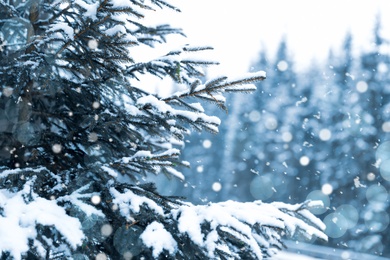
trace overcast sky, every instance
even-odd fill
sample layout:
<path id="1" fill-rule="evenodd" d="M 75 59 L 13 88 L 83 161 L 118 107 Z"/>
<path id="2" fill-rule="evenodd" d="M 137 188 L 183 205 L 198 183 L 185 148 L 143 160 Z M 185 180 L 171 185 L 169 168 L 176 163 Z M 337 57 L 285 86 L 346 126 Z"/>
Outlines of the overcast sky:
<path id="1" fill-rule="evenodd" d="M 239 1 L 227 0 L 171 0 L 170 2 L 177 5 L 183 12 L 177 14 L 170 12 L 163 19 L 160 13 L 157 17 L 160 22 L 164 19 L 171 24 L 183 28 L 188 37 L 184 42 L 214 46 L 215 50 L 213 56 L 221 62 L 219 68 L 211 72 L 217 74 L 233 74 L 247 72 L 252 61 L 256 60 L 258 52 L 262 49 L 266 49 L 273 56 L 281 38 L 286 35 L 289 49 L 296 63 L 296 69 L 307 68 L 313 59 L 321 60 L 327 57 L 329 48 L 337 50 L 341 47 L 346 31 L 350 30 L 354 38 L 354 46 L 356 51 L 365 48 L 372 43 L 372 30 L 377 15 L 380 14 L 383 26 L 383 35 L 390 39 L 390 0 L 274 0 L 270 1 L 260 0 L 243 0 Z"/>

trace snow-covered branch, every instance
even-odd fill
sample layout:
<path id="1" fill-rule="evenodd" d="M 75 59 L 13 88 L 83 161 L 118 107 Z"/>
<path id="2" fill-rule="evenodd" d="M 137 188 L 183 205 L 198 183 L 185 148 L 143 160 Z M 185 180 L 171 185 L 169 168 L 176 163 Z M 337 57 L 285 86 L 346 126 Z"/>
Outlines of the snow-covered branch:
<path id="1" fill-rule="evenodd" d="M 33 187 L 36 177 L 35 177 L 25 183 L 22 190 L 15 192 L 11 192 L 6 189 L 0 189 L 0 252 L 4 253 L 7 252 L 15 259 L 21 259 L 29 250 L 31 240 L 40 257 L 45 258 L 48 252 L 59 252 L 58 243 L 62 241 L 70 246 L 68 247 L 74 250 L 81 245 L 84 238 L 85 238 L 79 219 L 69 216 L 63 207 L 57 204 L 57 201 L 43 198 L 39 196 L 33 191 Z M 54 241 L 45 235 L 44 228 L 48 228 L 57 233 L 58 241 Z M 61 251 L 67 247 L 62 247 Z"/>
<path id="2" fill-rule="evenodd" d="M 139 196 L 129 189 L 122 193 L 112 187 L 111 194 L 115 197 L 113 201 L 118 207 L 122 216 L 135 225 L 139 222 L 146 222 L 142 217 L 148 211 L 154 211 L 154 217 L 150 218 L 144 230 L 140 236 L 155 258 L 168 252 L 171 259 L 185 257 L 190 247 L 192 252 L 201 258 L 216 259 L 222 258 L 251 259 L 261 259 L 274 254 L 285 246 L 281 239 L 286 236 L 291 237 L 300 234 L 309 239 L 317 238 L 327 241 L 327 236 L 322 232 L 325 228 L 321 221 L 307 210 L 311 207 L 317 207 L 321 204 L 308 201 L 302 204 L 292 205 L 279 202 L 270 204 L 259 201 L 243 203 L 232 201 L 202 205 L 194 205 L 190 203 L 175 204 L 173 200 L 167 203 L 171 209 L 167 211 L 153 201 L 158 198 L 153 196 Z M 160 239 L 146 239 L 154 237 L 166 237 L 168 240 Z"/>

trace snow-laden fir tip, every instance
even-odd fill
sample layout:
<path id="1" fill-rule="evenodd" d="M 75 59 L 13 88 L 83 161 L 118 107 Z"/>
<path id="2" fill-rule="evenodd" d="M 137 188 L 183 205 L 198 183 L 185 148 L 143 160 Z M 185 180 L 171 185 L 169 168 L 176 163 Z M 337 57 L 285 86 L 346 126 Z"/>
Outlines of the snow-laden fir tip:
<path id="1" fill-rule="evenodd" d="M 99 6 L 99 2 L 94 3 L 90 4 L 85 1 L 81 0 L 76 0 L 75 3 L 81 7 L 85 11 L 83 14 L 84 16 L 89 18 L 93 20 L 95 20 L 97 19 L 96 14 L 97 16 L 97 10 Z"/>
<path id="2" fill-rule="evenodd" d="M 173 212 L 174 216 L 178 216 L 179 226 L 179 231 L 188 235 L 193 242 L 205 248 L 208 253 L 208 257 L 213 258 L 215 257 L 214 253 L 217 248 L 230 253 L 230 249 L 225 247 L 220 241 L 216 232 L 217 227 L 223 227 L 225 231 L 245 241 L 258 259 L 262 259 L 262 254 L 259 246 L 267 242 L 260 236 L 253 233 L 252 226 L 258 223 L 264 226 L 286 229 L 291 236 L 297 232 L 301 232 L 308 237 L 316 236 L 326 240 L 326 235 L 317 229 L 310 226 L 303 221 L 285 213 L 279 210 L 283 210 L 295 211 L 311 221 L 311 223 L 315 223 L 321 229 L 326 228 L 319 219 L 315 217 L 305 208 L 300 209 L 301 205 L 288 205 L 283 203 L 265 204 L 259 201 L 252 203 L 240 203 L 232 201 L 227 202 L 213 203 L 203 206 L 193 206 L 195 205 L 183 206 Z M 205 222 L 210 223 L 211 230 L 206 233 L 203 233 L 201 226 Z M 322 204 L 315 203 L 311 206 L 317 206 Z"/>
<path id="3" fill-rule="evenodd" d="M 165 250 L 172 254 L 174 253 L 177 247 L 177 244 L 170 233 L 166 230 L 162 224 L 157 222 L 153 222 L 147 226 L 145 230 L 141 235 L 140 238 L 146 246 L 152 248 L 153 253 L 153 257 L 158 258 L 161 253 Z"/>
<path id="4" fill-rule="evenodd" d="M 148 105 L 154 108 L 157 112 L 165 114 L 174 115 L 187 118 L 189 120 L 193 122 L 195 122 L 198 120 L 202 120 L 200 121 L 210 123 L 212 124 L 219 125 L 221 122 L 219 118 L 214 116 L 207 116 L 206 114 L 183 110 L 174 109 L 164 101 L 160 100 L 156 97 L 152 95 L 148 95 L 150 96 L 145 96 L 137 100 L 137 106 L 140 107 L 144 107 Z M 216 131 L 218 131 L 217 129 L 216 127 Z"/>
<path id="5" fill-rule="evenodd" d="M 57 229 L 69 244 L 74 249 L 81 244 L 85 234 L 81 230 L 81 224 L 77 218 L 70 217 L 66 212 L 64 208 L 58 205 L 56 200 L 48 200 L 37 196 L 31 189 L 34 180 L 26 183 L 23 190 L 15 193 L 11 193 L 4 189 L 0 189 L 0 208 L 2 208 L 2 213 L 0 217 L 0 252 L 9 252 L 14 259 L 20 259 L 23 254 L 29 250 L 28 241 L 36 239 L 37 233 L 36 229 L 38 224 L 45 226 L 52 226 Z M 27 204 L 24 198 L 29 193 L 32 197 L 31 201 Z"/>
<path id="6" fill-rule="evenodd" d="M 111 202 L 117 205 L 120 211 L 123 216 L 128 217 L 132 214 L 134 213 L 138 213 L 140 210 L 140 206 L 144 204 L 146 205 L 152 210 L 156 213 L 160 215 L 163 215 L 163 209 L 154 201 L 145 197 L 138 196 L 135 194 L 130 190 L 126 190 L 126 191 L 127 192 L 123 193 L 118 192 L 115 188 L 111 188 L 110 191 L 114 198 L 116 198 Z"/>
<path id="7" fill-rule="evenodd" d="M 62 22 L 58 22 L 60 23 L 53 24 L 49 30 L 48 31 L 48 32 L 52 32 L 61 31 L 65 33 L 68 39 L 73 40 L 74 38 L 74 29 L 67 24 L 68 23 Z"/>

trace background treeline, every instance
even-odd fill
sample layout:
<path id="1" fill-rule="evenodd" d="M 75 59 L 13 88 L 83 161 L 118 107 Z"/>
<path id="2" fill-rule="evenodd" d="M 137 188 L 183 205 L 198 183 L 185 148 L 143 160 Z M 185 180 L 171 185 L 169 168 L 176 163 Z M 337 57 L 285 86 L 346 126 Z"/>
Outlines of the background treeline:
<path id="1" fill-rule="evenodd" d="M 206 106 L 209 111 L 213 109 L 223 122 L 218 135 L 193 132 L 186 144 L 183 158 L 191 162 L 192 168 L 185 172 L 187 182 L 167 185 L 161 179 L 160 188 L 162 193 L 169 194 L 175 190 L 195 203 L 202 203 L 231 199 L 241 201 L 261 200 L 297 203 L 306 199 L 322 199 L 328 208 L 315 212 L 327 225 L 327 232 L 331 240 L 326 245 L 386 256 L 390 256 L 389 216 L 390 212 L 389 194 L 390 188 L 390 111 L 390 41 L 381 37 L 381 26 L 379 19 L 374 26 L 371 48 L 356 55 L 351 34 L 347 33 L 339 50 L 330 51 L 327 61 L 320 63 L 313 63 L 307 71 L 296 73 L 286 37 L 282 39 L 275 57 L 270 58 L 265 50 L 260 52 L 256 63 L 250 69 L 254 71 L 261 69 L 267 71 L 267 80 L 258 85 L 258 91 L 249 95 L 235 95 L 228 99 L 228 113 L 213 106 Z"/>

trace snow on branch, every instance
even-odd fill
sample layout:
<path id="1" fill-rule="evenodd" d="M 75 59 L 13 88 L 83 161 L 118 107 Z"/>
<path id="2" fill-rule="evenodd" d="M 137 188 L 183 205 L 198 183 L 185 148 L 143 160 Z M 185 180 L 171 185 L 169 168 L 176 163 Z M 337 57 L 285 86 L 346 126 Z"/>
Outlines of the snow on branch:
<path id="1" fill-rule="evenodd" d="M 17 192 L 12 192 L 7 189 L 0 189 L 0 252 L 8 252 L 15 259 L 20 259 L 29 249 L 29 244 L 31 239 L 38 248 L 37 252 L 43 252 L 39 257 L 46 258 L 46 251 L 54 248 L 53 241 L 44 238 L 39 229 L 39 225 L 50 227 L 54 227 L 59 233 L 69 246 L 74 249 L 81 244 L 85 234 L 81 230 L 81 224 L 79 220 L 68 215 L 63 207 L 57 205 L 57 200 L 48 200 L 37 195 L 33 190 L 33 186 L 36 178 L 32 178 L 24 184 L 23 189 Z"/>
<path id="2" fill-rule="evenodd" d="M 88 216 L 95 215 L 102 217 L 104 217 L 104 215 L 101 211 L 81 200 L 81 199 L 85 199 L 89 200 L 94 196 L 98 196 L 99 194 L 98 192 L 88 193 L 81 193 L 90 188 L 91 183 L 78 189 L 71 194 L 69 195 L 65 195 L 58 198 L 57 201 L 60 202 L 67 201 L 76 206 Z"/>
<path id="3" fill-rule="evenodd" d="M 200 47 L 184 46 L 184 47 L 177 49 L 171 51 L 165 55 L 146 62 L 137 63 L 129 66 L 127 72 L 135 78 L 137 78 L 136 73 L 144 74 L 149 73 L 157 77 L 162 78 L 168 76 L 177 83 L 191 84 L 196 78 L 204 76 L 203 67 L 214 65 L 218 65 L 219 63 L 215 61 L 197 57 L 190 56 L 190 54 L 212 49 L 214 48 L 208 46 Z"/>
<path id="4" fill-rule="evenodd" d="M 172 236 L 164 227 L 161 223 L 154 221 L 146 227 L 145 231 L 141 235 L 140 237 L 145 245 L 153 250 L 153 256 L 156 260 L 165 248 L 170 254 L 174 254 L 177 248 L 177 243 Z"/>
<path id="5" fill-rule="evenodd" d="M 283 245 L 280 237 L 284 235 L 292 236 L 298 232 L 303 234 L 308 238 L 316 237 L 327 241 L 327 236 L 323 233 L 324 227 L 307 209 L 308 203 L 300 204 L 292 208 L 287 204 L 282 203 L 272 204 L 263 203 L 259 201 L 244 203 L 232 201 L 218 203 L 211 203 L 207 205 L 193 206 L 195 205 L 180 206 L 177 210 L 173 210 L 172 215 L 177 222 L 180 233 L 187 234 L 191 241 L 202 248 L 208 257 L 215 258 L 221 253 L 231 257 L 238 257 L 242 258 L 244 254 L 256 259 L 261 259 L 268 255 L 272 255 L 275 249 L 281 249 Z M 305 223 L 306 219 L 311 220 L 312 226 Z"/>
<path id="6" fill-rule="evenodd" d="M 180 150 L 173 148 L 171 148 L 159 153 L 153 153 L 147 150 L 142 150 L 138 151 L 132 156 L 128 157 L 124 157 L 112 164 L 110 167 L 104 166 L 103 170 L 110 174 L 113 177 L 117 177 L 116 172 L 112 168 L 120 166 L 124 166 L 131 170 L 137 170 L 137 168 L 148 168 L 149 171 L 157 173 L 161 170 L 171 175 L 180 179 L 180 180 L 184 180 L 184 175 L 180 172 L 174 169 L 175 164 L 184 164 L 176 161 L 180 154 Z"/>
<path id="7" fill-rule="evenodd" d="M 176 102 L 177 106 L 179 104 L 186 108 L 182 110 L 174 108 L 165 100 L 152 95 L 148 95 L 138 99 L 136 104 L 138 108 L 142 110 L 146 110 L 151 113 L 158 118 L 162 116 L 167 117 L 171 117 L 175 119 L 180 119 L 187 123 L 192 124 L 196 124 L 201 127 L 216 133 L 218 132 L 218 127 L 221 122 L 219 118 L 215 116 L 209 116 L 202 112 L 204 110 L 202 106 L 198 103 L 192 104 L 183 104 L 183 102 Z M 175 126 L 176 122 L 171 121 L 173 125 L 171 123 L 170 127 Z M 192 111 L 188 111 L 188 107 L 191 107 Z"/>
<path id="8" fill-rule="evenodd" d="M 195 81 L 191 83 L 189 90 L 175 93 L 170 97 L 164 99 L 164 101 L 169 102 L 178 98 L 194 97 L 203 98 L 208 95 L 209 100 L 213 100 L 217 103 L 221 103 L 222 100 L 215 98 L 223 92 L 252 92 L 256 90 L 256 88 L 253 83 L 264 80 L 266 77 L 266 73 L 263 71 L 259 71 L 259 72 L 247 74 L 237 78 L 229 79 L 225 76 L 215 78 L 210 80 L 201 85 L 199 81 Z"/>
<path id="9" fill-rule="evenodd" d="M 164 6 L 169 8 L 175 11 L 180 12 L 181 12 L 180 9 L 172 5 L 165 1 L 161 0 L 151 0 L 152 3 L 160 7 L 161 8 L 165 7 Z"/>
<path id="10" fill-rule="evenodd" d="M 157 204 L 154 200 L 150 199 L 145 196 L 141 196 L 137 195 L 131 190 L 127 189 L 122 193 L 113 187 L 110 190 L 110 192 L 113 197 L 113 203 L 118 206 L 119 212 L 128 220 L 132 218 L 131 216 L 140 212 L 140 206 L 145 205 L 156 214 L 161 215 L 165 214 L 162 207 Z"/>
<path id="11" fill-rule="evenodd" d="M 323 207 L 322 201 L 310 201 L 310 200 L 303 203 L 294 205 L 278 202 L 270 203 L 284 213 L 291 215 L 292 218 L 295 219 L 295 225 L 289 226 L 285 226 L 288 228 L 290 235 L 296 232 L 297 227 L 299 232 L 299 230 L 306 230 L 306 232 L 301 233 L 309 239 L 311 239 L 313 234 L 323 240 L 328 240 L 324 234 L 318 233 L 316 234 L 317 230 L 313 227 L 317 227 L 321 230 L 325 230 L 326 226 L 323 222 L 312 214 L 308 209 L 311 208 L 319 208 Z M 290 221 L 286 223 L 291 223 Z"/>
<path id="12" fill-rule="evenodd" d="M 187 52 L 194 52 L 206 50 L 213 50 L 214 48 L 210 46 L 192 46 L 186 45 L 188 46 L 183 47 L 183 50 Z"/>
<path id="13" fill-rule="evenodd" d="M 159 154 L 153 154 L 148 150 L 143 150 L 136 152 L 133 156 L 129 157 L 126 157 L 122 158 L 123 163 L 128 163 L 132 161 L 147 160 L 157 160 L 167 158 L 177 157 L 180 153 L 181 152 L 177 149 L 172 148 Z"/>
<path id="14" fill-rule="evenodd" d="M 14 169 L 8 169 L 8 168 L 1 171 L 0 175 L 0 179 L 6 178 L 10 176 L 11 177 L 15 175 L 17 176 L 23 174 L 24 174 L 27 172 L 31 172 L 34 174 L 36 174 L 44 170 L 47 170 L 47 168 L 42 166 L 43 167 L 33 168 L 26 168 L 22 169 L 18 168 Z"/>
<path id="15" fill-rule="evenodd" d="M 113 203 L 118 206 L 119 213 L 133 225 L 140 225 L 144 228 L 140 237 L 144 245 L 151 250 L 153 257 L 157 258 L 162 254 L 169 259 L 173 259 L 188 255 L 189 251 L 201 258 L 208 259 L 230 258 L 239 259 L 260 259 L 271 256 L 285 247 L 281 239 L 286 236 L 290 237 L 300 234 L 309 239 L 316 238 L 327 241 L 327 237 L 322 231 L 326 228 L 321 221 L 307 210 L 311 207 L 317 207 L 321 204 L 310 201 L 300 204 L 293 205 L 277 202 L 269 204 L 259 201 L 242 203 L 233 201 L 229 201 L 204 205 L 195 205 L 164 197 L 147 190 L 133 187 L 122 191 L 111 187 L 110 192 L 113 197 Z"/>

